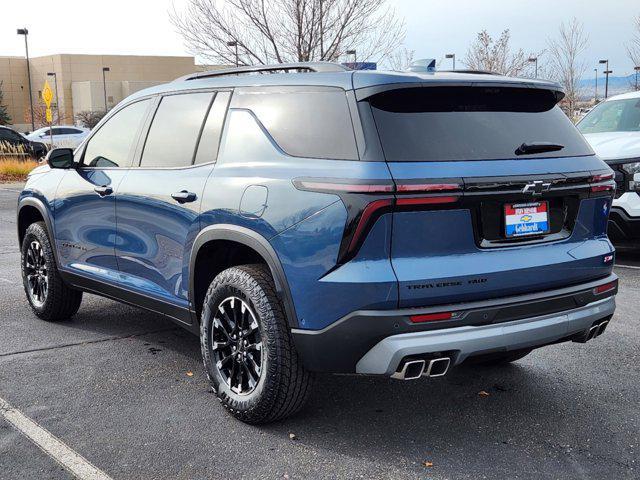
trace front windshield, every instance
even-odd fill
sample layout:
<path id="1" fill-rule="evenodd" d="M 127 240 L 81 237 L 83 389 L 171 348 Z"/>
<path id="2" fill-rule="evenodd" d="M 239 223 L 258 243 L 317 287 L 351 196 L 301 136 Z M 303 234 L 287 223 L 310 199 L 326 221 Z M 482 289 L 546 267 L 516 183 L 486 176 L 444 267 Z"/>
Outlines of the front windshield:
<path id="1" fill-rule="evenodd" d="M 626 99 L 607 101 L 600 104 L 591 111 L 577 126 L 581 133 L 586 134 L 593 133 L 635 131 L 640 131 L 640 98 Z"/>

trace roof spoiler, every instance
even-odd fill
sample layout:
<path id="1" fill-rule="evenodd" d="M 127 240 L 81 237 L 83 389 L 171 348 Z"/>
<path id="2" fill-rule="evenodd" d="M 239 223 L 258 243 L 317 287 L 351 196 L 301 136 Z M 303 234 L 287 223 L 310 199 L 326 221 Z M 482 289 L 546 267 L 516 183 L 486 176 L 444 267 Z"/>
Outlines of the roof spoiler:
<path id="1" fill-rule="evenodd" d="M 227 68 L 194 73 L 178 78 L 173 81 L 184 81 L 223 76 L 259 73 L 279 73 L 302 72 L 325 73 L 350 71 L 351 70 L 340 64 L 332 62 L 297 62 L 295 63 L 285 63 L 266 65 L 245 66 L 232 68 Z"/>

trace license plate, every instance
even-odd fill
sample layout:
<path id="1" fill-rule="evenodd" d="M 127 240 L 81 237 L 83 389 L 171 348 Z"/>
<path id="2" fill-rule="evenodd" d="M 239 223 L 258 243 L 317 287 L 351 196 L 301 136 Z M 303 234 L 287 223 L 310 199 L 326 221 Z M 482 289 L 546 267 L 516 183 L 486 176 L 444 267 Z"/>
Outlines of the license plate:
<path id="1" fill-rule="evenodd" d="M 548 202 L 547 201 L 537 202 L 514 204 L 507 204 L 504 206 L 505 216 L 505 234 L 507 238 L 544 234 L 550 232 L 550 227 L 548 213 Z"/>

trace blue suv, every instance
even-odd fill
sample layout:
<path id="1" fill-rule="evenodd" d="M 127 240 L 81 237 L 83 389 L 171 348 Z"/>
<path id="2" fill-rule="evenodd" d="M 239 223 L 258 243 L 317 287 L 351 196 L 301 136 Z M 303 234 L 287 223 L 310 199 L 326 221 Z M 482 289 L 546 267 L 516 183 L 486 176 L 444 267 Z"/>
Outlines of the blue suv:
<path id="1" fill-rule="evenodd" d="M 252 424 L 276 420 L 298 411 L 309 394 L 314 372 L 354 373 L 408 379 L 439 376 L 466 360 L 495 364 L 515 361 L 541 346 L 568 341 L 585 342 L 603 333 L 614 312 L 618 278 L 612 273 L 615 253 L 605 231 L 615 187 L 612 171 L 595 154 L 557 105 L 564 95 L 556 83 L 473 72 L 378 72 L 350 71 L 331 63 L 300 63 L 198 73 L 136 93 L 114 108 L 77 150 L 55 149 L 31 175 L 18 201 L 18 226 L 23 280 L 27 298 L 38 318 L 53 321 L 69 318 L 77 312 L 85 291 L 161 313 L 200 337 L 205 370 L 221 403 L 238 419 Z"/>

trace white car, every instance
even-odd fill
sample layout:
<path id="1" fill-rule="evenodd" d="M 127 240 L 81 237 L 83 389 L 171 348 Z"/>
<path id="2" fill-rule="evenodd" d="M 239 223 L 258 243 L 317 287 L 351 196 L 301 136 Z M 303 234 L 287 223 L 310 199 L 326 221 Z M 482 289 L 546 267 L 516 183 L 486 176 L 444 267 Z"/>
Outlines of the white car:
<path id="1" fill-rule="evenodd" d="M 45 127 L 38 129 L 26 136 L 29 140 L 36 141 L 51 145 L 51 139 L 52 137 L 54 146 L 59 147 L 65 147 L 74 148 L 78 146 L 82 141 L 89 134 L 90 130 L 82 127 L 70 126 L 55 126 L 51 127 L 52 132 L 50 132 L 50 127 Z"/>
<path id="2" fill-rule="evenodd" d="M 614 242 L 639 244 L 640 238 L 640 92 L 633 92 L 612 97 L 600 103 L 578 123 L 578 127 L 599 157 L 606 162 L 615 171 L 617 187 L 616 197 L 611 208 L 609 227 L 609 236 Z"/>

